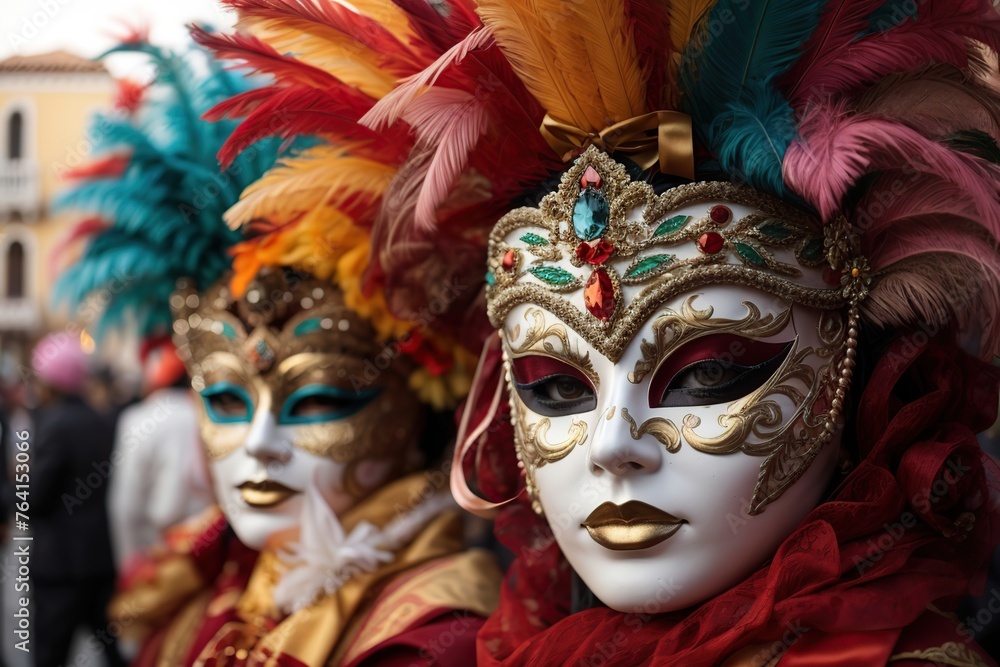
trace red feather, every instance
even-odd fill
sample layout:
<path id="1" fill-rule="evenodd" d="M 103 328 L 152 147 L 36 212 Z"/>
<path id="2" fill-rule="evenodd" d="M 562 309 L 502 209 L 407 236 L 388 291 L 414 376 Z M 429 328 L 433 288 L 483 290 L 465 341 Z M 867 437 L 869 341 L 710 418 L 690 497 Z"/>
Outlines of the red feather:
<path id="1" fill-rule="evenodd" d="M 116 81 L 116 90 L 114 102 L 114 108 L 130 114 L 134 113 L 142 103 L 148 85 L 125 78 L 124 78 Z"/>
<path id="2" fill-rule="evenodd" d="M 949 63 L 964 69 L 970 66 L 971 39 L 979 41 L 994 50 L 1000 49 L 1000 15 L 988 0 L 955 0 L 951 2 L 925 2 L 919 6 L 920 16 L 918 21 L 907 21 L 885 32 L 854 40 L 831 40 L 823 44 L 813 60 L 794 70 L 799 77 L 794 91 L 788 96 L 794 107 L 803 106 L 808 100 L 843 93 L 853 93 L 891 74 L 913 70 L 932 63 Z"/>
<path id="3" fill-rule="evenodd" d="M 439 12 L 426 0 L 392 0 L 393 3 L 409 15 L 413 27 L 422 39 L 442 52 L 463 39 L 469 31 L 481 24 L 470 2 L 466 0 L 447 0 L 444 11 Z"/>
<path id="4" fill-rule="evenodd" d="M 647 85 L 647 108 L 651 110 L 670 109 L 670 101 L 664 97 L 669 88 L 669 66 L 671 50 L 669 14 L 666 3 L 655 0 L 625 0 L 625 9 L 631 21 L 637 54 L 646 80 L 656 85 Z"/>
<path id="5" fill-rule="evenodd" d="M 351 104 L 350 96 L 338 95 L 336 91 L 318 90 L 302 86 L 294 86 L 282 89 L 272 89 L 272 95 L 261 97 L 246 118 L 227 140 L 219 154 L 219 161 L 227 167 L 239 153 L 258 140 L 270 136 L 280 136 L 287 139 L 299 135 L 321 135 L 331 140 L 370 141 L 374 148 L 370 157 L 380 161 L 395 162 L 404 154 L 409 145 L 405 138 L 405 130 L 378 134 L 358 124 L 357 119 L 368 107 Z M 227 105 L 233 104 L 234 108 L 244 109 L 243 100 L 228 100 L 209 112 L 214 117 L 223 116 Z"/>
<path id="6" fill-rule="evenodd" d="M 868 17 L 879 7 L 884 4 L 886 0 L 833 0 L 826 5 L 819 23 L 796 63 L 784 76 L 781 81 L 789 99 L 794 99 L 802 87 L 803 80 L 812 70 L 831 58 L 833 54 L 838 54 L 851 45 L 862 31 L 868 27 Z"/>
<path id="7" fill-rule="evenodd" d="M 112 226 L 101 218 L 91 217 L 82 220 L 74 224 L 66 235 L 57 241 L 50 254 L 53 269 L 63 264 L 63 258 L 69 247 L 82 238 L 90 238 L 107 230 Z"/>
<path id="8" fill-rule="evenodd" d="M 238 60 L 260 73 L 272 74 L 279 82 L 296 82 L 321 88 L 332 85 L 336 80 L 333 76 L 323 70 L 304 63 L 290 56 L 281 55 L 269 45 L 254 36 L 242 33 L 223 35 L 210 34 L 196 26 L 192 26 L 189 31 L 196 42 L 213 51 L 218 58 L 223 59 Z"/>
<path id="9" fill-rule="evenodd" d="M 124 154 L 114 154 L 90 162 L 80 167 L 66 171 L 63 177 L 69 179 L 110 179 L 120 177 L 130 164 L 131 156 Z"/>
<path id="10" fill-rule="evenodd" d="M 401 68 L 400 74 L 408 74 L 424 65 L 438 55 L 420 44 L 401 44 L 395 36 L 380 25 L 377 20 L 358 13 L 337 2 L 310 0 L 223 0 L 223 2 L 248 17 L 286 20 L 298 22 L 306 21 L 341 33 L 385 57 L 384 66 Z"/>

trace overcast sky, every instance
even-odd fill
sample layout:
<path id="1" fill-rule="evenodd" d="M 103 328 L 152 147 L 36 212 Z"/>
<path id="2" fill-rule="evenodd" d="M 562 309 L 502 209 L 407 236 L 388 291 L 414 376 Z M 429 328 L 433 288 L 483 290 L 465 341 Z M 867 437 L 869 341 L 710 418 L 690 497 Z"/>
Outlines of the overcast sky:
<path id="1" fill-rule="evenodd" d="M 207 23 L 219 29 L 232 25 L 234 15 L 221 9 L 217 0 L 0 0 L 0 60 L 13 55 L 28 55 L 63 49 L 87 57 L 94 57 L 115 44 L 115 35 L 125 31 L 124 25 L 147 25 L 151 27 L 151 39 L 157 44 L 175 46 L 184 44 L 186 36 L 184 25 L 190 22 Z M 144 61 L 128 56 L 115 56 L 106 63 L 116 76 L 126 75 L 138 78 L 144 77 Z"/>

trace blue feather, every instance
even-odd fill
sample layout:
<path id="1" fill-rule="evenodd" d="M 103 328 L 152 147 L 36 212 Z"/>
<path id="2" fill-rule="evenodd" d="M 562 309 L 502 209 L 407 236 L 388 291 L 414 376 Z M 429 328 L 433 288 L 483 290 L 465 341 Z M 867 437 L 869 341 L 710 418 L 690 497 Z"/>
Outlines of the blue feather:
<path id="1" fill-rule="evenodd" d="M 280 138 L 264 140 L 222 173 L 215 156 L 237 123 L 228 120 L 213 124 L 200 119 L 203 113 L 228 97 L 249 88 L 249 82 L 214 63 L 206 51 L 196 48 L 181 56 L 144 43 L 133 43 L 110 50 L 146 53 L 157 64 L 158 77 L 142 106 L 130 117 L 103 115 L 94 120 L 95 154 L 127 154 L 129 166 L 117 177 L 91 177 L 76 182 L 54 200 L 54 208 L 101 216 L 111 227 L 91 238 L 81 257 L 61 275 L 54 289 L 55 300 L 77 307 L 94 293 L 107 289 L 112 296 L 95 327 L 98 338 L 112 328 L 135 325 L 143 336 L 170 332 L 169 298 L 179 278 L 188 277 L 204 288 L 217 281 L 230 267 L 229 249 L 242 238 L 238 232 L 228 229 L 221 215 L 238 200 L 240 193 L 271 166 L 280 153 Z"/>
<path id="2" fill-rule="evenodd" d="M 691 114 L 697 135 L 715 154 L 725 172 L 758 188 L 782 197 L 787 193 L 780 173 L 784 153 L 795 134 L 794 118 L 788 102 L 777 87 L 776 81 L 793 66 L 818 24 L 825 0 L 719 0 L 703 21 L 698 33 L 692 38 L 682 57 L 680 80 L 686 110 Z"/>
<path id="3" fill-rule="evenodd" d="M 908 20 L 917 20 L 919 12 L 918 0 L 888 0 L 868 17 L 869 27 L 858 34 L 854 39 L 860 39 L 874 34 L 885 33 Z"/>

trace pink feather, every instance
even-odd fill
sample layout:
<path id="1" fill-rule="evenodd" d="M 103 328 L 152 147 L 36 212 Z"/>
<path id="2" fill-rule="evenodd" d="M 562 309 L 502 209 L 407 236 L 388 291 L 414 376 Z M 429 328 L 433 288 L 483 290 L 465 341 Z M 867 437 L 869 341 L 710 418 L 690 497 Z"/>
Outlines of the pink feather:
<path id="1" fill-rule="evenodd" d="M 786 78 L 795 87 L 787 95 L 794 107 L 803 106 L 808 100 L 843 93 L 852 93 L 891 74 L 913 70 L 932 63 L 949 63 L 964 69 L 970 66 L 970 39 L 979 41 L 996 51 L 1000 46 L 1000 15 L 988 0 L 956 0 L 949 2 L 925 2 L 920 5 L 920 20 L 907 21 L 886 32 L 844 41 L 847 31 L 855 26 L 848 20 L 841 35 L 821 45 L 822 50 L 793 70 L 797 79 Z"/>
<path id="2" fill-rule="evenodd" d="M 403 120 L 413 128 L 420 143 L 435 149 L 416 204 L 415 215 L 415 224 L 418 230 L 430 231 L 435 228 L 437 220 L 436 209 L 448 199 L 452 187 L 467 164 L 471 154 L 486 128 L 487 110 L 483 100 L 466 91 L 449 88 L 430 89 L 412 102 L 404 112 Z"/>
<path id="3" fill-rule="evenodd" d="M 843 197 L 854 184 L 865 175 L 881 170 L 908 169 L 922 173 L 937 174 L 967 192 L 983 219 L 989 222 L 991 229 L 1000 230 L 1000 209 L 996 185 L 1000 170 L 981 160 L 952 150 L 893 120 L 869 115 L 848 116 L 845 105 L 817 106 L 807 111 L 799 128 L 800 138 L 790 145 L 783 162 L 783 174 L 786 184 L 809 201 L 820 213 L 824 220 L 830 220 L 839 214 Z"/>
<path id="4" fill-rule="evenodd" d="M 433 63 L 423 70 L 400 81 L 394 89 L 384 97 L 366 114 L 361 118 L 360 123 L 376 131 L 394 124 L 404 113 L 407 107 L 429 87 L 434 85 L 445 71 L 459 64 L 473 51 L 485 48 L 493 43 L 493 36 L 485 26 L 479 26 L 473 30 L 461 41 L 452 46 Z"/>
<path id="5" fill-rule="evenodd" d="M 983 328 L 982 352 L 989 357 L 1000 352 L 1000 255 L 997 250 L 998 229 L 984 224 L 970 193 L 938 175 L 892 171 L 881 176 L 854 208 L 851 222 L 862 234 L 862 250 L 877 273 L 870 296 L 864 305 L 866 318 L 881 326 L 898 327 L 920 322 L 940 324 L 953 320 L 961 327 L 975 321 Z"/>
<path id="6" fill-rule="evenodd" d="M 858 112 L 904 119 L 908 124 L 927 136 L 942 137 L 971 128 L 981 129 L 1000 141 L 1000 95 L 968 73 L 949 65 L 935 65 L 917 72 L 888 77 L 863 95 L 854 108 Z"/>

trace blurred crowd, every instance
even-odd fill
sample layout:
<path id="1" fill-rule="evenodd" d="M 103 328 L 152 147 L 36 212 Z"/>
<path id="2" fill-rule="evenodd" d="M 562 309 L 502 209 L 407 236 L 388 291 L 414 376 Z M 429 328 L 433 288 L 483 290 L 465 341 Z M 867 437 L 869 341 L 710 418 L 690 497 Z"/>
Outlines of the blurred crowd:
<path id="1" fill-rule="evenodd" d="M 72 664 L 70 653 L 76 630 L 85 629 L 87 642 L 76 649 L 104 655 L 108 665 L 122 664 L 120 649 L 128 655 L 127 629 L 108 624 L 105 610 L 115 587 L 116 576 L 135 564 L 139 555 L 158 544 L 165 529 L 198 512 L 211 502 L 211 492 L 198 444 L 197 427 L 188 377 L 168 340 L 142 349 L 143 375 L 138 389 L 106 367 L 93 362 L 76 337 L 57 332 L 42 339 L 36 346 L 23 380 L 0 387 L 0 442 L 3 446 L 2 489 L 4 542 L 15 536 L 32 536 L 30 596 L 34 606 L 34 636 L 46 638 L 34 645 L 37 666 Z M 16 465 L 14 444 L 26 442 L 30 457 L 26 468 Z M 30 494 L 17 496 L 17 474 L 26 470 L 31 482 Z"/>

